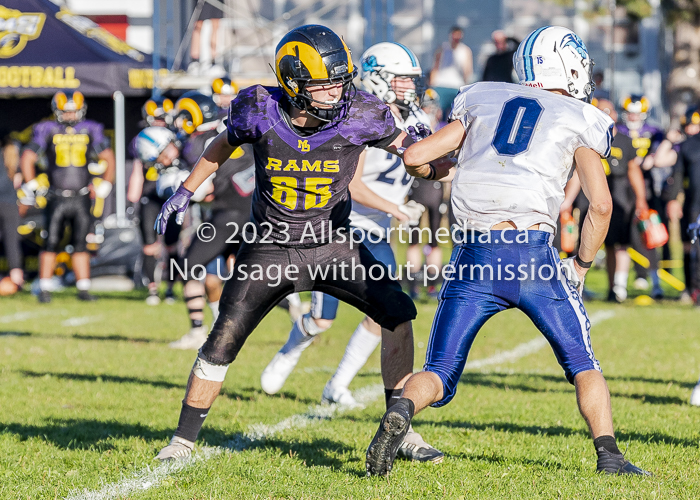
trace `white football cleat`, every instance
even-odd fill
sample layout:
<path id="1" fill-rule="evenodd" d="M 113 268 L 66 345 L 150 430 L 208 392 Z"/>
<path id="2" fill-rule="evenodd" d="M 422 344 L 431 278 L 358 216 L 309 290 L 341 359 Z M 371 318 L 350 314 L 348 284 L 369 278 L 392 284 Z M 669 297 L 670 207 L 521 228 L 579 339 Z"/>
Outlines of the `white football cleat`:
<path id="1" fill-rule="evenodd" d="M 700 381 L 694 388 L 691 394 L 690 403 L 691 405 L 696 406 L 700 406 Z"/>
<path id="2" fill-rule="evenodd" d="M 207 326 L 203 325 L 202 327 L 191 328 L 189 332 L 176 341 L 169 343 L 169 347 L 173 349 L 188 350 L 199 350 L 207 339 L 209 331 Z"/>
<path id="3" fill-rule="evenodd" d="M 149 295 L 146 299 L 145 301 L 147 305 L 152 306 L 156 306 L 160 304 L 161 300 L 158 295 Z"/>
<path id="4" fill-rule="evenodd" d="M 194 443 L 179 437 L 174 436 L 169 444 L 161 450 L 155 459 L 163 461 L 175 459 L 182 459 L 190 457 L 194 447 Z"/>
<path id="5" fill-rule="evenodd" d="M 356 401 L 352 395 L 351 391 L 347 388 L 343 387 L 333 387 L 329 381 L 324 388 L 322 395 L 322 404 L 332 404 L 334 403 L 347 408 L 358 408 L 363 406 Z"/>
<path id="6" fill-rule="evenodd" d="M 270 395 L 274 395 L 282 389 L 287 379 L 294 369 L 300 359 L 301 351 L 294 350 L 287 353 L 278 352 L 265 369 L 261 375 L 261 386 L 264 392 Z M 314 340 L 311 336 L 310 340 Z"/>
<path id="7" fill-rule="evenodd" d="M 612 289 L 613 293 L 614 294 L 617 301 L 618 302 L 623 302 L 627 299 L 628 295 L 627 287 L 619 285 L 614 285 Z"/>
<path id="8" fill-rule="evenodd" d="M 634 289 L 642 291 L 642 290 L 646 290 L 649 288 L 649 284 L 647 280 L 644 278 L 639 277 L 635 279 L 633 283 Z"/>
<path id="9" fill-rule="evenodd" d="M 261 387 L 267 394 L 272 395 L 277 393 L 283 386 L 289 376 L 297 364 L 303 351 L 312 343 L 315 337 L 304 333 L 301 327 L 302 320 L 300 318 L 296 323 L 290 332 L 289 338 L 283 347 L 276 354 L 261 374 Z"/>

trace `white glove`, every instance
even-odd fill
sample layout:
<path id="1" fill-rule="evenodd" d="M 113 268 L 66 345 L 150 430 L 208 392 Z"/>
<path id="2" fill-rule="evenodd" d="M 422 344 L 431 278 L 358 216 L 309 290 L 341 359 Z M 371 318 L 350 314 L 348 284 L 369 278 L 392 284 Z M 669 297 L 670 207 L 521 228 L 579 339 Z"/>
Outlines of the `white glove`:
<path id="1" fill-rule="evenodd" d="M 567 279 L 574 287 L 580 296 L 582 294 L 585 278 L 579 276 L 575 268 L 574 263 L 575 257 L 569 257 L 561 261 L 562 270 Z"/>
<path id="2" fill-rule="evenodd" d="M 409 200 L 406 204 L 398 206 L 398 210 L 409 218 L 408 224 L 412 226 L 418 225 L 420 223 L 420 219 L 425 209 L 423 205 L 418 203 L 413 200 Z"/>
<path id="3" fill-rule="evenodd" d="M 98 198 L 106 199 L 111 192 L 112 188 L 112 183 L 103 179 L 93 179 L 93 184 L 95 195 Z"/>
<path id="4" fill-rule="evenodd" d="M 35 203 L 36 193 L 40 186 L 36 178 L 29 181 L 21 185 L 21 186 L 17 193 L 19 201 L 23 205 L 30 206 L 34 206 Z"/>

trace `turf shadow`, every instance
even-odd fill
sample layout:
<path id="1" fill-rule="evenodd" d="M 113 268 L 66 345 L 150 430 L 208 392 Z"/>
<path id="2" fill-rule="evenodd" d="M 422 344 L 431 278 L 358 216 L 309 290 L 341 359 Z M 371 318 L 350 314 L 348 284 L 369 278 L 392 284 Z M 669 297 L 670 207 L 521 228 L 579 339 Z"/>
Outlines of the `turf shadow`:
<path id="1" fill-rule="evenodd" d="M 695 388 L 696 382 L 681 381 L 674 379 L 665 379 L 653 378 L 638 376 L 611 376 L 605 375 L 606 380 L 610 381 L 629 382 L 640 382 L 665 385 L 673 384 L 688 389 Z"/>
<path id="2" fill-rule="evenodd" d="M 146 441 L 165 440 L 172 436 L 172 429 L 158 429 L 139 424 L 128 424 L 115 421 L 102 421 L 87 419 L 61 419 L 50 421 L 43 425 L 34 425 L 14 423 L 8 424 L 0 424 L 0 433 L 9 433 L 19 436 L 21 440 L 33 438 L 40 438 L 58 447 L 71 450 L 88 450 L 102 452 L 113 449 L 114 445 L 110 440 L 137 437 Z"/>
<path id="3" fill-rule="evenodd" d="M 478 373 L 466 373 L 460 380 L 460 384 L 490 388 L 500 390 L 513 390 L 531 393 L 574 393 L 574 387 L 563 377 L 557 377 L 549 375 L 530 374 Z M 659 405 L 687 405 L 686 400 L 677 396 L 659 395 L 639 393 L 630 393 L 611 391 L 611 398 L 625 398 L 637 400 L 643 403 Z M 609 381 L 635 381 L 667 385 L 673 383 L 683 387 L 694 387 L 694 385 L 674 380 L 650 379 L 644 379 L 640 377 L 605 377 Z M 554 388 L 529 385 L 516 381 L 520 379 L 535 379 L 561 384 Z"/>
<path id="4" fill-rule="evenodd" d="M 448 453 L 447 456 L 454 459 L 460 459 L 470 461 L 482 461 L 491 464 L 518 464 L 530 467 L 536 466 L 549 469 L 563 470 L 567 468 L 562 464 L 554 460 L 539 460 L 520 457 L 514 457 L 496 454 L 494 451 L 493 453 L 481 453 L 477 454 L 473 453 Z"/>
<path id="5" fill-rule="evenodd" d="M 278 438 L 269 438 L 264 440 L 255 442 L 244 448 L 246 450 L 273 448 L 278 450 L 280 454 L 296 459 L 308 467 L 322 466 L 323 467 L 329 467 L 336 470 L 345 470 L 348 464 L 346 460 L 342 460 L 338 455 L 351 454 L 355 449 L 343 443 L 326 438 L 314 439 L 310 441 L 289 441 Z"/>
<path id="6" fill-rule="evenodd" d="M 65 380 L 72 380 L 99 383 L 118 383 L 145 385 L 157 388 L 168 389 L 180 389 L 184 391 L 187 385 L 160 380 L 154 380 L 136 377 L 121 376 L 106 374 L 88 374 L 57 372 L 40 372 L 24 370 L 17 372 L 26 377 L 37 378 L 53 378 Z M 223 388 L 220 395 L 229 399 L 237 400 L 252 401 L 265 397 L 281 399 L 287 399 L 309 405 L 318 404 L 317 400 L 309 398 L 301 398 L 296 394 L 292 392 L 286 391 L 271 396 L 264 393 L 258 388 L 252 387 L 244 387 L 237 390 L 233 390 L 229 388 Z"/>
<path id="7" fill-rule="evenodd" d="M 7 331 L 0 332 L 0 336 L 14 336 L 23 337 L 30 336 L 38 338 L 57 339 L 67 339 L 105 341 L 111 341 L 139 343 L 158 343 L 163 344 L 171 342 L 173 339 L 165 339 L 134 337 L 130 337 L 116 334 L 106 335 L 99 335 L 73 334 L 69 333 L 65 334 L 29 332 L 23 331 Z"/>
<path id="8" fill-rule="evenodd" d="M 33 334 L 29 332 L 11 331 L 1 331 L 0 333 L 0 337 L 8 337 L 12 336 L 17 337 L 23 337 L 30 336 Z"/>
<path id="9" fill-rule="evenodd" d="M 555 375 L 532 373 L 498 373 L 500 372 L 485 373 L 465 371 L 460 382 L 469 384 L 474 377 L 499 378 L 524 377 L 525 378 L 536 378 L 544 381 L 564 384 L 568 386 L 570 385 L 562 373 L 562 376 Z M 639 382 L 664 385 L 674 384 L 687 389 L 691 389 L 695 387 L 697 381 L 685 381 L 674 379 L 670 379 L 654 378 L 642 376 L 611 375 L 605 374 L 606 381 L 625 382 Z"/>
<path id="10" fill-rule="evenodd" d="M 300 396 L 294 392 L 288 391 L 281 391 L 275 394 L 271 395 L 264 393 L 260 387 L 249 386 L 238 388 L 239 393 L 231 393 L 225 389 L 221 392 L 231 398 L 241 397 L 239 398 L 254 401 L 260 398 L 285 399 L 306 404 L 307 405 L 315 405 L 319 403 L 318 399 L 298 397 Z"/>
<path id="11" fill-rule="evenodd" d="M 172 339 L 158 339 L 154 338 L 132 337 L 114 334 L 108 335 L 94 335 L 76 334 L 72 334 L 67 336 L 67 337 L 79 340 L 115 341 L 120 341 L 138 343 L 157 343 L 164 344 L 172 342 Z"/>
<path id="12" fill-rule="evenodd" d="M 471 429 L 479 431 L 491 430 L 500 432 L 515 433 L 522 433 L 539 436 L 580 436 L 590 438 L 587 429 L 579 429 L 560 426 L 531 426 L 505 422 L 477 423 L 458 421 L 435 421 L 431 422 L 426 420 L 423 424 L 447 427 L 452 428 Z M 678 437 L 656 432 L 652 433 L 616 430 L 615 434 L 619 443 L 630 441 L 645 443 L 672 445 L 693 448 L 697 448 L 700 441 L 700 437 L 692 438 Z"/>
<path id="13" fill-rule="evenodd" d="M 185 389 L 184 385 L 161 380 L 152 380 L 135 377 L 131 377 L 103 374 L 90 374 L 68 373 L 48 372 L 20 371 L 23 376 L 34 378 L 54 378 L 66 380 L 71 380 L 93 382 L 98 383 L 103 382 L 136 384 L 168 389 Z"/>

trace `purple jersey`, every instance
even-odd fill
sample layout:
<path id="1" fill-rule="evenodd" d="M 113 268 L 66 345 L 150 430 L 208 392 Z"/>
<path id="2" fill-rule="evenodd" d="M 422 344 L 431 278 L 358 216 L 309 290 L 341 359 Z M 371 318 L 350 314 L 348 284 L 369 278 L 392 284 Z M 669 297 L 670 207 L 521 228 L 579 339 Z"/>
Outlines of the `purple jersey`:
<path id="1" fill-rule="evenodd" d="M 643 158 L 650 153 L 654 153 L 665 137 L 664 132 L 658 128 L 645 122 L 638 130 L 632 130 L 625 124 L 622 123 L 617 125 L 619 132 L 631 138 L 633 142 L 633 147 L 636 149 L 638 157 Z"/>
<path id="2" fill-rule="evenodd" d="M 32 139 L 27 147 L 39 155 L 45 155 L 47 160 L 46 170 L 51 187 L 56 189 L 77 191 L 87 186 L 91 180 L 91 176 L 87 168 L 88 163 L 97 160 L 97 155 L 109 147 L 109 141 L 105 138 L 102 125 L 92 120 L 84 120 L 74 125 L 61 124 L 55 121 L 44 121 L 35 125 Z"/>
<path id="3" fill-rule="evenodd" d="M 346 226 L 351 209 L 351 202 L 348 186 L 355 173 L 359 158 L 366 146 L 387 146 L 400 134 L 389 108 L 380 100 L 366 92 L 358 91 L 346 116 L 334 123 L 306 136 L 301 135 L 291 127 L 283 113 L 283 95 L 281 89 L 254 86 L 243 90 L 231 104 L 228 123 L 228 141 L 233 147 L 248 143 L 253 145 L 256 170 L 255 189 L 253 196 L 252 219 L 258 227 L 258 234 L 287 245 L 311 245 L 327 242 L 329 222 L 334 229 Z"/>

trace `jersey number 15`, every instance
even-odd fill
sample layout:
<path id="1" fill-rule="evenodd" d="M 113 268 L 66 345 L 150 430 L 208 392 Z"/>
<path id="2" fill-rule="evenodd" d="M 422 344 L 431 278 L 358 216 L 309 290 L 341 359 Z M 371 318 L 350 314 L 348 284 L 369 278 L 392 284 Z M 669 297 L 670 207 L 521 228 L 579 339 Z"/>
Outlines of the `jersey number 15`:
<path id="1" fill-rule="evenodd" d="M 503 106 L 492 145 L 501 156 L 516 156 L 528 150 L 539 119 L 543 111 L 542 105 L 536 99 L 517 97 L 506 102 Z"/>

